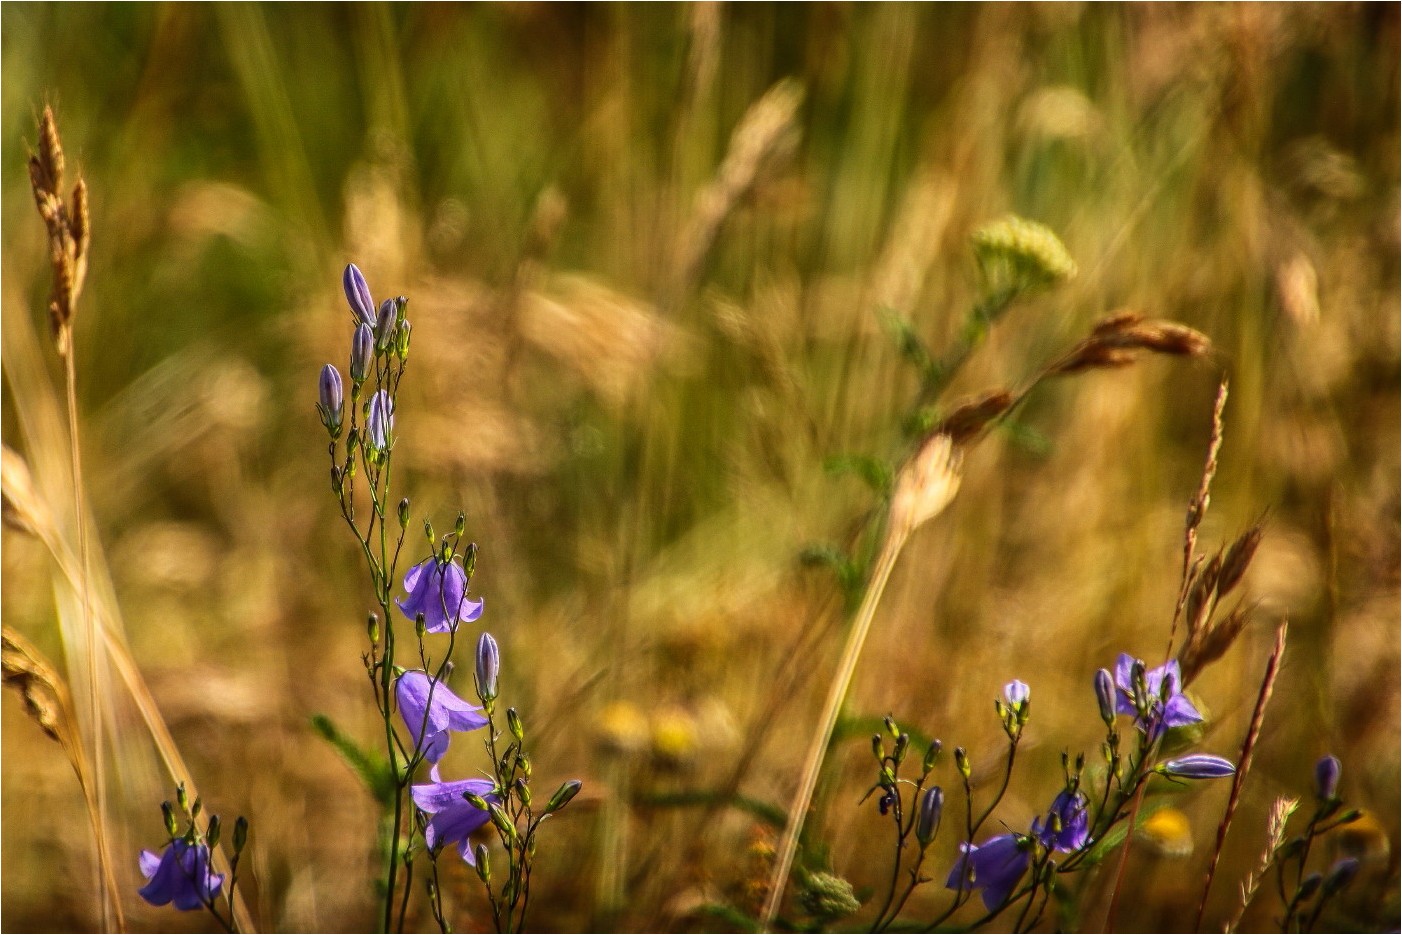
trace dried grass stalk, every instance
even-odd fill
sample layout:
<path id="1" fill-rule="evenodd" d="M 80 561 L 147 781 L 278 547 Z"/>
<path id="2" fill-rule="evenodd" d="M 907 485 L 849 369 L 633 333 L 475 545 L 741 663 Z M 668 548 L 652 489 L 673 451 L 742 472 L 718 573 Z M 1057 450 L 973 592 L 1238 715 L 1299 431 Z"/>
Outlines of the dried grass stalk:
<path id="1" fill-rule="evenodd" d="M 1258 869 L 1247 876 L 1240 886 L 1240 903 L 1230 922 L 1225 927 L 1225 932 L 1230 933 L 1237 929 L 1247 908 L 1253 900 L 1261 882 L 1268 872 L 1285 840 L 1285 833 L 1290 819 L 1299 806 L 1299 799 L 1281 796 L 1274 801 L 1269 812 L 1267 830 L 1267 844 L 1259 859 Z"/>
<path id="2" fill-rule="evenodd" d="M 1138 352 L 1144 351 L 1173 356 L 1200 357 L 1211 351 L 1211 341 L 1203 334 L 1187 326 L 1167 320 L 1146 319 L 1134 312 L 1121 312 L 1102 321 L 1093 328 L 1091 334 L 1063 358 L 1048 368 L 1047 375 L 1069 375 L 1091 369 L 1118 368 L 1133 362 Z"/>
<path id="3" fill-rule="evenodd" d="M 1257 700 L 1242 747 L 1227 806 L 1217 832 L 1216 843 L 1205 878 L 1194 925 L 1194 931 L 1200 930 L 1210 890 L 1232 820 L 1240 801 L 1241 792 L 1250 769 L 1255 745 L 1261 733 L 1266 708 L 1270 699 L 1286 645 L 1288 624 L 1283 622 L 1277 630 L 1274 647 L 1268 660 Z"/>

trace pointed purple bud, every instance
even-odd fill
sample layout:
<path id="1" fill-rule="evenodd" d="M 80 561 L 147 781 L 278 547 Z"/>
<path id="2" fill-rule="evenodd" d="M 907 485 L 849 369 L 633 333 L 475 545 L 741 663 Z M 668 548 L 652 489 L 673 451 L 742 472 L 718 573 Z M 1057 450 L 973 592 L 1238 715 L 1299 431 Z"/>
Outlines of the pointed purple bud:
<path id="1" fill-rule="evenodd" d="M 360 270 L 353 264 L 349 264 L 343 274 L 343 288 L 348 302 L 357 322 L 373 326 L 376 320 L 374 303 L 366 281 Z"/>
<path id="2" fill-rule="evenodd" d="M 1109 728 L 1116 718 L 1116 706 L 1115 687 L 1112 674 L 1107 670 L 1103 668 L 1097 671 L 1094 680 L 1094 686 L 1101 718 Z"/>
<path id="3" fill-rule="evenodd" d="M 479 638 L 477 649 L 475 671 L 477 693 L 485 704 L 497 698 L 500 663 L 499 647 L 493 637 L 484 631 Z"/>
<path id="4" fill-rule="evenodd" d="M 939 828 L 944 800 L 944 795 L 940 786 L 932 786 L 922 793 L 919 803 L 919 812 L 917 821 L 916 832 L 917 839 L 923 847 L 928 845 L 935 837 Z"/>
<path id="5" fill-rule="evenodd" d="M 1333 896 L 1347 886 L 1357 874 L 1359 867 L 1359 862 L 1356 858 L 1346 857 L 1335 862 L 1325 876 L 1322 884 L 1324 896 Z"/>
<path id="6" fill-rule="evenodd" d="M 398 315 L 398 306 L 395 299 L 386 299 L 380 305 L 375 328 L 375 346 L 377 350 L 383 352 L 391 348 L 394 342 Z"/>
<path id="7" fill-rule="evenodd" d="M 1221 757 L 1202 754 L 1194 754 L 1163 762 L 1155 770 L 1167 776 L 1189 779 L 1201 779 L 1222 778 L 1233 775 L 1236 771 L 1235 766 L 1229 761 Z"/>
<path id="8" fill-rule="evenodd" d="M 351 379 L 357 384 L 364 382 L 368 377 L 374 355 L 374 339 L 371 329 L 368 325 L 361 323 L 356 327 L 352 341 L 350 369 Z"/>
<path id="9" fill-rule="evenodd" d="M 393 401 L 386 391 L 380 389 L 372 397 L 369 404 L 367 419 L 368 442 L 371 448 L 383 451 L 390 449 L 393 445 L 394 409 Z"/>
<path id="10" fill-rule="evenodd" d="M 321 371 L 319 386 L 319 402 L 318 409 L 324 425 L 333 438 L 338 437 L 342 426 L 344 397 L 342 379 L 337 369 L 332 364 L 326 364 Z"/>
<path id="11" fill-rule="evenodd" d="M 1341 761 L 1333 755 L 1326 755 L 1318 760 L 1315 766 L 1315 794 L 1318 799 L 1325 802 L 1332 801 L 1336 796 L 1342 769 Z"/>

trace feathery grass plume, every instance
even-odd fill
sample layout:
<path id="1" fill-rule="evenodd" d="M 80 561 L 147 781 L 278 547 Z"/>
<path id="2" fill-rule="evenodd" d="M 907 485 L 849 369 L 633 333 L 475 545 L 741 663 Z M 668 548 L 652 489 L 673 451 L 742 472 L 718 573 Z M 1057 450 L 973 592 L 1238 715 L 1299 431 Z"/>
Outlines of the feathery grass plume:
<path id="1" fill-rule="evenodd" d="M 1228 933 L 1236 931 L 1247 908 L 1253 900 L 1261 882 L 1274 864 L 1278 853 L 1285 842 L 1285 835 L 1289 821 L 1299 806 L 1299 799 L 1282 796 L 1275 799 L 1268 813 L 1266 846 L 1260 855 L 1257 869 L 1248 875 L 1240 885 L 1240 902 L 1233 916 L 1223 930 Z"/>
<path id="2" fill-rule="evenodd" d="M 738 204 L 766 174 L 788 160 L 797 150 L 799 139 L 797 115 L 804 98 L 802 82 L 787 77 L 775 84 L 745 112 L 732 134 L 728 151 L 714 177 L 697 195 L 692 217 L 680 238 L 676 263 L 677 277 L 671 294 L 674 301 L 680 299 L 696 280 L 725 220 Z"/>
<path id="3" fill-rule="evenodd" d="M 1210 504 L 1210 487 L 1217 470 L 1224 429 L 1223 415 L 1229 388 L 1228 381 L 1224 378 L 1220 384 L 1215 398 L 1208 447 L 1198 489 L 1190 501 L 1185 517 L 1183 554 L 1180 590 L 1171 624 L 1166 655 L 1171 656 L 1180 617 L 1183 613 L 1193 581 L 1196 555 L 1197 533 Z"/>
<path id="4" fill-rule="evenodd" d="M 879 602 L 902 547 L 916 528 L 941 513 L 959 490 L 961 456 L 947 435 L 931 434 L 898 473 L 887 516 L 887 531 L 869 583 L 835 672 L 820 721 L 810 743 L 800 777 L 798 790 L 788 811 L 788 821 L 780 843 L 761 920 L 761 927 L 767 931 L 776 918 L 821 767 Z"/>
<path id="5" fill-rule="evenodd" d="M 1200 930 L 1212 884 L 1231 823 L 1240 800 L 1242 789 L 1251 766 L 1254 749 L 1261 732 L 1266 708 L 1271 697 L 1285 649 L 1288 624 L 1283 622 L 1277 630 L 1273 651 L 1269 656 L 1257 700 L 1242 747 L 1225 812 L 1217 830 L 1215 846 L 1204 881 L 1202 893 L 1198 904 L 1194 930 Z"/>

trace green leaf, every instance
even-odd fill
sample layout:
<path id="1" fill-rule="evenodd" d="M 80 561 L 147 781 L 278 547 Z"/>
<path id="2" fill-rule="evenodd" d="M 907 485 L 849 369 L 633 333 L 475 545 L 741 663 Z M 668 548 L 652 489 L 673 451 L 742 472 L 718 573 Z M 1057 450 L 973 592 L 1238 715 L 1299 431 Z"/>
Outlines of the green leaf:
<path id="1" fill-rule="evenodd" d="M 329 743 L 364 784 L 374 799 L 386 808 L 393 802 L 396 790 L 395 778 L 388 764 L 382 757 L 363 749 L 337 727 L 329 717 L 323 714 L 316 714 L 311 717 L 311 725 L 318 735 Z"/>

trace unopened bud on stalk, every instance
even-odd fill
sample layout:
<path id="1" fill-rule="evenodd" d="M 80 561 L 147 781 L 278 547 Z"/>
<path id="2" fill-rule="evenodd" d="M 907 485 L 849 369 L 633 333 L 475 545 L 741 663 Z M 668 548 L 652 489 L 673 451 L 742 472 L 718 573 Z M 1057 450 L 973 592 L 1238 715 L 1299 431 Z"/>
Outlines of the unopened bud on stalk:
<path id="1" fill-rule="evenodd" d="M 464 798 L 472 807 L 481 811 L 489 811 L 489 804 L 486 799 L 476 793 L 470 792 L 465 792 Z"/>
<path id="2" fill-rule="evenodd" d="M 582 782 L 574 778 L 563 783 L 556 792 L 552 795 L 545 808 L 545 814 L 550 814 L 558 811 L 564 807 L 578 794 L 582 787 Z"/>
<path id="3" fill-rule="evenodd" d="M 881 734 L 873 734 L 872 741 L 872 750 L 874 758 L 879 761 L 883 760 L 885 756 L 884 745 Z"/>
<path id="4" fill-rule="evenodd" d="M 942 743 L 938 738 L 929 745 L 922 761 L 922 769 L 924 773 L 928 774 L 934 767 L 939 754 L 942 748 Z"/>
<path id="5" fill-rule="evenodd" d="M 516 793 L 523 805 L 529 808 L 532 803 L 533 796 L 528 784 L 524 778 L 518 778 L 514 784 Z"/>
<path id="6" fill-rule="evenodd" d="M 396 354 L 402 359 L 406 361 L 410 343 L 411 323 L 407 320 L 402 320 L 397 331 L 396 346 Z"/>
<path id="7" fill-rule="evenodd" d="M 1332 755 L 1326 755 L 1318 760 L 1315 766 L 1315 794 L 1317 799 L 1324 802 L 1329 802 L 1336 798 L 1338 784 L 1340 779 L 1342 768 L 1341 760 Z"/>
<path id="8" fill-rule="evenodd" d="M 1327 897 L 1335 895 L 1349 884 L 1357 874 L 1359 867 L 1359 862 L 1356 858 L 1346 857 L 1335 862 L 1326 875 L 1322 884 L 1323 896 Z"/>
<path id="9" fill-rule="evenodd" d="M 246 818 L 239 816 L 236 820 L 232 837 L 232 842 L 233 852 L 235 856 L 241 853 L 247 842 L 249 824 Z"/>
<path id="10" fill-rule="evenodd" d="M 365 323 L 357 326 L 352 339 L 350 366 L 350 372 L 353 383 L 357 385 L 362 383 L 368 378 L 374 354 L 374 338 L 370 326 Z"/>
<path id="11" fill-rule="evenodd" d="M 1324 878 L 1322 874 L 1315 872 L 1307 876 L 1300 884 L 1295 900 L 1296 902 L 1301 904 L 1309 900 L 1319 888 Z"/>
<path id="12" fill-rule="evenodd" d="M 954 754 L 957 769 L 966 781 L 971 777 L 971 765 L 968 758 L 967 751 L 962 747 L 957 747 Z"/>
<path id="13" fill-rule="evenodd" d="M 326 364 L 322 369 L 319 382 L 319 400 L 317 408 L 324 426 L 333 439 L 338 438 L 342 430 L 344 406 L 343 384 L 338 370 L 332 364 Z"/>
<path id="14" fill-rule="evenodd" d="M 524 741 L 524 729 L 519 714 L 515 708 L 511 707 L 507 711 L 508 728 L 515 739 L 519 742 Z"/>
<path id="15" fill-rule="evenodd" d="M 374 323 L 375 311 L 369 288 L 361 271 L 353 264 L 349 264 L 343 272 L 343 288 L 349 305 L 357 321 L 369 325 Z"/>
<path id="16" fill-rule="evenodd" d="M 206 842 L 211 849 L 216 848 L 220 840 L 221 828 L 221 821 L 218 815 L 212 815 L 209 820 L 205 836 Z"/>
<path id="17" fill-rule="evenodd" d="M 368 615 L 367 622 L 367 633 L 371 643 L 377 645 L 379 642 L 380 632 L 378 615 L 372 612 Z"/>
<path id="18" fill-rule="evenodd" d="M 494 638 L 488 632 L 483 632 L 479 638 L 475 663 L 475 674 L 476 688 L 479 698 L 485 703 L 489 704 L 497 697 L 500 662 L 499 648 Z"/>
<path id="19" fill-rule="evenodd" d="M 394 343 L 398 309 L 393 299 L 387 299 L 380 304 L 375 329 L 375 350 L 382 353 L 390 349 Z"/>
<path id="20" fill-rule="evenodd" d="M 465 515 L 461 512 L 459 512 L 455 524 L 454 533 L 456 537 L 462 537 L 465 532 Z"/>
<path id="21" fill-rule="evenodd" d="M 514 840 L 517 833 L 515 826 L 500 805 L 491 802 L 488 809 L 491 822 L 498 830 L 510 840 Z"/>
<path id="22" fill-rule="evenodd" d="M 1103 668 L 1097 671 L 1094 680 L 1094 687 L 1101 717 L 1108 729 L 1113 723 L 1116 715 L 1115 688 L 1112 675 L 1108 670 Z"/>
<path id="23" fill-rule="evenodd" d="M 489 853 L 487 846 L 483 843 L 478 843 L 475 849 L 475 869 L 480 879 L 485 883 L 489 883 L 491 879 L 491 875 Z"/>
<path id="24" fill-rule="evenodd" d="M 424 520 L 424 532 L 430 547 L 433 547 L 436 538 L 430 521 Z"/>
<path id="25" fill-rule="evenodd" d="M 182 810 L 188 813 L 189 809 L 189 800 L 187 791 L 184 782 L 177 784 L 176 793 L 176 799 L 177 803 Z"/>
<path id="26" fill-rule="evenodd" d="M 941 787 L 935 785 L 925 790 L 921 795 L 916 830 L 917 839 L 923 848 L 927 846 L 936 836 L 941 819 L 944 797 Z"/>
<path id="27" fill-rule="evenodd" d="M 416 634 L 419 638 L 423 638 L 426 634 L 426 617 L 424 613 L 418 612 L 415 618 L 415 630 Z"/>
<path id="28" fill-rule="evenodd" d="M 170 802 L 164 801 L 161 806 L 164 824 L 170 836 L 173 837 L 177 836 L 178 830 L 178 824 L 174 812 L 174 808 Z"/>
<path id="29" fill-rule="evenodd" d="M 897 739 L 894 747 L 893 758 L 897 764 L 901 764 L 904 760 L 907 754 L 910 742 L 910 738 L 908 733 L 902 733 Z"/>
<path id="30" fill-rule="evenodd" d="M 406 529 L 410 516 L 410 509 L 411 503 L 409 498 L 405 497 L 399 502 L 397 516 L 401 529 Z"/>

